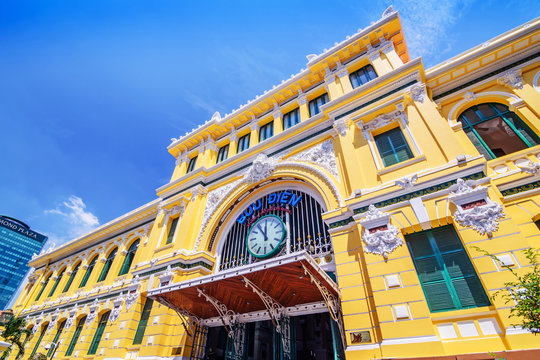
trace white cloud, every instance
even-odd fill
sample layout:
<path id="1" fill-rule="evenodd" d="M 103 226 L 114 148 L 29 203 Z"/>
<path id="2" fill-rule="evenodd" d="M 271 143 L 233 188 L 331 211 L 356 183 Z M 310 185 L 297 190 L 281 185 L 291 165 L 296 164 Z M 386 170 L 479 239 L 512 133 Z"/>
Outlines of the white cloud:
<path id="1" fill-rule="evenodd" d="M 424 61 L 430 66 L 444 58 L 446 53 L 451 50 L 453 39 L 450 32 L 452 27 L 469 7 L 474 0 L 443 0 L 439 1 L 421 0 L 396 0 L 394 3 L 394 9 L 399 10 L 405 35 L 411 58 L 415 58 L 419 56 L 424 57 Z"/>
<path id="2" fill-rule="evenodd" d="M 57 246 L 87 233 L 99 225 L 99 220 L 94 214 L 86 209 L 86 205 L 80 197 L 72 195 L 60 205 L 53 209 L 45 210 L 45 214 L 48 218 L 52 231 L 48 232 L 49 238 L 49 243 L 55 243 Z"/>

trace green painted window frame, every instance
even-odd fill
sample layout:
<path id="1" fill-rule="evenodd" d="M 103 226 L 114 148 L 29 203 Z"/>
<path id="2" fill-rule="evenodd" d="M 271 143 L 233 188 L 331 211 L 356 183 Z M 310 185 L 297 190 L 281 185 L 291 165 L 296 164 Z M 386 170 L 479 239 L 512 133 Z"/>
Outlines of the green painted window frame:
<path id="1" fill-rule="evenodd" d="M 33 357 L 35 354 L 46 332 L 48 328 L 49 324 L 48 322 L 47 324 L 42 327 L 42 330 L 38 339 L 34 347 L 32 352 L 29 357 L 29 359 Z"/>
<path id="2" fill-rule="evenodd" d="M 259 143 L 264 141 L 270 138 L 274 135 L 274 123 L 275 122 L 271 121 L 260 127 L 259 132 Z"/>
<path id="3" fill-rule="evenodd" d="M 413 158 L 414 156 L 404 136 L 400 127 L 399 126 L 373 137 L 384 166 L 385 167 L 391 166 L 396 164 Z"/>
<path id="4" fill-rule="evenodd" d="M 83 316 L 78 322 L 76 328 L 69 345 L 65 353 L 65 356 L 71 356 L 74 350 L 81 333 L 84 326 L 84 324 L 86 320 L 86 316 Z"/>
<path id="5" fill-rule="evenodd" d="M 88 351 L 88 355 L 95 355 L 99 346 L 102 337 L 108 321 L 110 315 L 110 311 L 108 311 L 101 315 L 101 316 L 93 338 Z"/>
<path id="6" fill-rule="evenodd" d="M 299 108 L 295 108 L 295 109 L 283 115 L 282 120 L 282 124 L 283 130 L 285 130 L 299 123 L 300 123 L 300 115 Z"/>
<path id="7" fill-rule="evenodd" d="M 405 235 L 406 242 L 427 302 L 431 312 L 442 312 L 487 306 L 491 305 L 490 301 L 460 238 L 452 225 L 448 225 L 433 229 Z M 468 295 L 466 291 L 472 289 L 476 290 Z M 442 244 L 446 249 L 440 248 Z M 425 269 L 432 270 L 428 273 Z M 471 305 L 463 305 L 467 302 Z"/>
<path id="8" fill-rule="evenodd" d="M 59 346 L 58 341 L 61 335 L 66 323 L 66 320 L 63 320 L 59 325 L 57 331 L 53 340 L 52 343 L 56 344 L 55 345 L 50 347 L 47 353 L 47 358 L 51 357 L 56 349 L 57 351 L 58 344 Z"/>
<path id="9" fill-rule="evenodd" d="M 462 127 L 468 137 L 476 139 L 477 143 L 472 142 L 479 152 L 489 160 L 496 159 L 497 157 L 474 128 L 474 126 L 498 117 L 502 118 L 505 123 L 525 145 L 529 148 L 540 144 L 540 137 L 514 112 L 509 109 L 508 106 L 498 103 L 491 102 L 474 105 L 463 111 L 457 119 L 462 123 Z M 533 143 L 523 135 L 509 119 L 509 117 L 513 117 L 513 120 L 521 126 L 534 143 Z M 474 111 L 481 121 L 471 122 L 465 113 L 470 111 Z M 480 109 L 479 106 L 488 106 L 495 114 L 487 117 Z M 505 112 L 501 110 L 496 106 L 500 106 L 506 108 Z"/>
<path id="10" fill-rule="evenodd" d="M 179 218 L 180 217 L 176 217 L 172 219 L 169 227 L 165 244 L 171 244 L 174 239 L 174 235 L 178 224 Z"/>
<path id="11" fill-rule="evenodd" d="M 98 283 L 105 280 L 106 279 L 111 268 L 117 253 L 118 248 L 116 246 L 109 254 L 102 268 L 102 270 L 99 277 L 97 281 Z"/>
<path id="12" fill-rule="evenodd" d="M 229 148 L 229 144 L 227 144 L 219 148 L 217 157 L 216 164 L 226 160 L 228 157 Z"/>
<path id="13" fill-rule="evenodd" d="M 249 150 L 251 133 L 249 133 L 239 138 L 237 145 L 237 153 L 240 153 L 248 149 Z"/>
<path id="14" fill-rule="evenodd" d="M 38 301 L 43 293 L 52 275 L 51 273 L 46 279 L 39 292 L 35 300 L 36 301 Z"/>
<path id="15" fill-rule="evenodd" d="M 311 100 L 308 105 L 309 109 L 310 117 L 312 117 L 320 113 L 321 110 L 320 107 L 325 104 L 329 102 L 329 97 L 327 93 L 325 93 Z"/>
<path id="16" fill-rule="evenodd" d="M 139 239 L 136 239 L 130 246 L 125 256 L 120 270 L 118 276 L 124 275 L 128 273 L 131 266 L 136 253 L 139 245 Z"/>
<path id="17" fill-rule="evenodd" d="M 64 274 L 66 269 L 64 269 L 58 276 L 56 280 L 47 297 L 51 297 L 54 293 L 58 286 Z"/>
<path id="18" fill-rule="evenodd" d="M 81 281 L 78 288 L 82 288 L 82 287 L 86 286 L 86 285 L 98 259 L 98 255 L 96 255 L 91 261 L 87 268 L 82 280 Z"/>
<path id="19" fill-rule="evenodd" d="M 149 298 L 146 298 L 146 300 L 143 309 L 134 338 L 133 343 L 133 345 L 141 344 L 144 337 L 144 335 L 148 322 L 153 304 L 153 300 Z"/>
<path id="20" fill-rule="evenodd" d="M 63 293 L 67 292 L 69 289 L 74 280 L 74 279 L 78 272 L 81 262 L 79 262 L 74 268 L 70 275 L 70 276 L 62 292 Z"/>
<path id="21" fill-rule="evenodd" d="M 187 171 L 186 169 L 186 174 L 192 172 L 195 168 L 196 163 L 197 159 L 198 156 L 194 156 L 196 157 L 191 158 L 188 164 Z"/>
<path id="22" fill-rule="evenodd" d="M 354 89 L 363 85 L 377 78 L 378 76 L 375 70 L 371 64 L 369 64 L 351 73 L 349 76 L 352 88 Z"/>

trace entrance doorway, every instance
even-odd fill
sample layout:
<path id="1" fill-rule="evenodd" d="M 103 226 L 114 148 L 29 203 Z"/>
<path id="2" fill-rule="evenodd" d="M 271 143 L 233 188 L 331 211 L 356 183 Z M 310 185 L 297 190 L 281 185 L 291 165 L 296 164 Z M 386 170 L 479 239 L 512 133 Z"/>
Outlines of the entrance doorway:
<path id="1" fill-rule="evenodd" d="M 213 360 L 283 360 L 287 359 L 283 351 L 283 346 L 280 334 L 276 332 L 271 320 L 245 323 L 245 330 L 242 357 L 232 357 L 232 342 L 223 326 L 209 328 L 206 343 L 205 355 L 204 359 Z M 291 345 L 291 353 L 290 360 L 325 360 L 344 359 L 339 331 L 328 313 L 319 313 L 289 318 Z"/>

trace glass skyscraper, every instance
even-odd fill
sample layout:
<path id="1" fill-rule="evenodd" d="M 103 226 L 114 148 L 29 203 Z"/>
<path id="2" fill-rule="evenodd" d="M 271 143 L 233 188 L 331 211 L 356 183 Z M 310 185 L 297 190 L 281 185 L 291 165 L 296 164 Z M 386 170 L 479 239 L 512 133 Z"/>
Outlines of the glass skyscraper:
<path id="1" fill-rule="evenodd" d="M 10 300 L 23 280 L 29 269 L 28 263 L 34 253 L 38 254 L 45 244 L 47 237 L 34 231 L 27 225 L 20 221 L 10 217 L 0 215 L 0 310 L 2 310 Z"/>

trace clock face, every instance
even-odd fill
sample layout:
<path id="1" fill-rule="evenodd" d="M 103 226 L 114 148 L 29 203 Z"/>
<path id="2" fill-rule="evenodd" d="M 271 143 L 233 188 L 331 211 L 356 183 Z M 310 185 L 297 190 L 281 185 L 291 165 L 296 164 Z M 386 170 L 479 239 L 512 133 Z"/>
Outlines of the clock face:
<path id="1" fill-rule="evenodd" d="M 246 239 L 246 245 L 248 250 L 254 257 L 261 258 L 267 258 L 277 253 L 283 244 L 286 232 L 284 223 L 278 216 L 272 215 L 267 215 L 259 219 L 253 224 L 248 232 Z"/>

